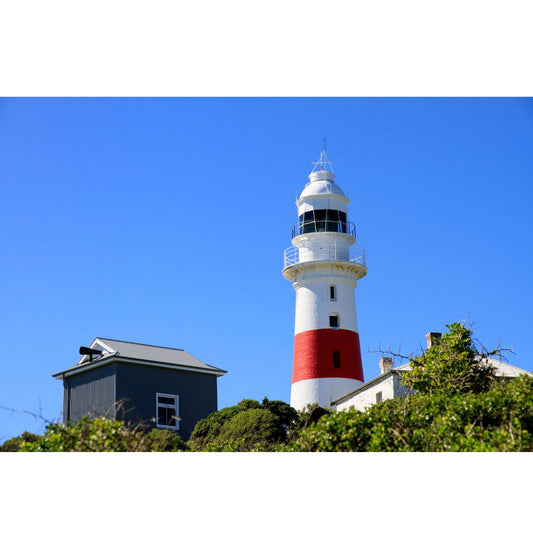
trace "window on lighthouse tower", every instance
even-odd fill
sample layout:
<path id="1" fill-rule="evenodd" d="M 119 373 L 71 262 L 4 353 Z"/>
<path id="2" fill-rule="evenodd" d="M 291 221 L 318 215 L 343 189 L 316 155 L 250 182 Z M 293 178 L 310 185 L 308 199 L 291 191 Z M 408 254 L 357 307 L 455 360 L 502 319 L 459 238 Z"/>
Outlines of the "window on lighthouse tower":
<path id="1" fill-rule="evenodd" d="M 329 324 L 331 328 L 338 328 L 339 326 L 339 316 L 336 314 L 330 314 L 329 317 Z"/>
<path id="2" fill-rule="evenodd" d="M 335 285 L 331 285 L 330 288 L 330 301 L 336 301 L 336 287 Z"/>
<path id="3" fill-rule="evenodd" d="M 336 232 L 347 233 L 347 218 L 346 213 L 338 210 L 326 209 L 319 209 L 315 210 L 311 210 L 299 215 L 298 234 L 301 234 L 317 232 Z"/>

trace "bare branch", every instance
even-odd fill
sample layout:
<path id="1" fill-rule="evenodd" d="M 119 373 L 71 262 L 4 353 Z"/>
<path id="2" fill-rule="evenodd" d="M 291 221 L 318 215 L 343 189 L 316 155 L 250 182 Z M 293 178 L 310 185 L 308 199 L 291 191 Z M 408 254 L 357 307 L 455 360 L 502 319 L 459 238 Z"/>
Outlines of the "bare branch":
<path id="1" fill-rule="evenodd" d="M 390 344 L 387 349 L 382 349 L 380 344 L 378 350 L 367 350 L 367 353 L 372 353 L 370 354 L 377 353 L 383 355 L 389 355 L 394 358 L 398 358 L 402 360 L 410 360 L 419 353 L 415 351 L 406 356 L 401 353 L 401 342 L 398 347 L 398 351 L 393 351 Z"/>
<path id="2" fill-rule="evenodd" d="M 42 415 L 42 411 L 40 407 L 39 412 L 40 410 L 39 414 L 33 413 L 33 412 L 22 409 L 15 409 L 4 406 L 0 406 L 0 409 L 3 409 L 9 411 L 13 413 L 20 413 L 32 416 L 34 418 L 42 421 L 44 426 L 45 425 L 51 424 L 57 421 L 58 420 L 54 421 L 48 419 L 43 416 Z"/>

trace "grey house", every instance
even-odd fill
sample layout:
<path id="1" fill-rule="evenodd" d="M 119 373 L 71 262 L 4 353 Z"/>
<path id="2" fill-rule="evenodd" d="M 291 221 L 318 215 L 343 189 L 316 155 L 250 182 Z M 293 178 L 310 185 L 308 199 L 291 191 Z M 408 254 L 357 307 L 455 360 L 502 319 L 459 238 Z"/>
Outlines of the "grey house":
<path id="1" fill-rule="evenodd" d="M 225 370 L 208 365 L 183 350 L 101 338 L 96 338 L 90 346 L 89 350 L 80 348 L 80 353 L 86 352 L 74 366 L 52 376 L 63 381 L 64 390 L 63 405 L 63 422 L 77 422 L 85 415 L 113 418 L 134 424 L 141 423 L 150 428 L 176 429 L 184 440 L 188 439 L 196 423 L 217 409 L 217 378 L 225 374 Z"/>

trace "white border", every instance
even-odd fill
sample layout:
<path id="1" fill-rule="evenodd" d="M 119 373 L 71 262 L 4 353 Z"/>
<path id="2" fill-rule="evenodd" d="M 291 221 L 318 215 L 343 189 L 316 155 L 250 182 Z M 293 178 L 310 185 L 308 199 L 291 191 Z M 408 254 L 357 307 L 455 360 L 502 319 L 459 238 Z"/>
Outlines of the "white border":
<path id="1" fill-rule="evenodd" d="M 155 415 L 156 427 L 160 429 L 164 429 L 179 430 L 179 396 L 174 394 L 162 393 L 156 392 L 156 410 Z M 171 426 L 159 424 L 158 407 L 168 407 L 170 406 L 175 408 L 175 414 L 174 418 L 176 423 L 175 426 Z M 174 405 L 166 403 L 159 403 L 159 397 L 170 398 L 174 400 Z"/>

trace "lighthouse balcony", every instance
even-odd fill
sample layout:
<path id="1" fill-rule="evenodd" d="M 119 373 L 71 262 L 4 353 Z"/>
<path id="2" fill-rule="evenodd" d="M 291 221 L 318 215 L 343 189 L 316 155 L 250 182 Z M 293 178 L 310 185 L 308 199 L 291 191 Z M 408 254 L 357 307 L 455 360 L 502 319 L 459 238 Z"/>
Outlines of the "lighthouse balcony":
<path id="1" fill-rule="evenodd" d="M 293 246 L 286 249 L 284 253 L 284 269 L 301 263 L 313 261 L 345 261 L 361 265 L 366 272 L 365 255 L 365 249 L 359 246 L 340 246 L 335 243 L 329 245 L 325 244 L 314 246 L 299 247 Z"/>

